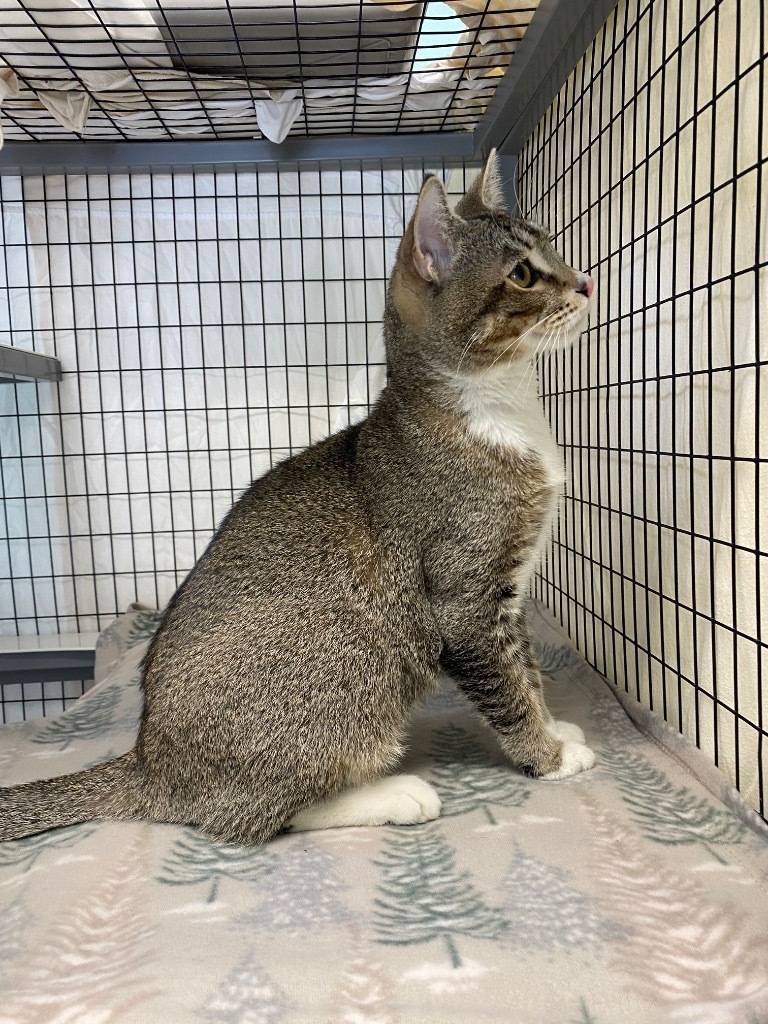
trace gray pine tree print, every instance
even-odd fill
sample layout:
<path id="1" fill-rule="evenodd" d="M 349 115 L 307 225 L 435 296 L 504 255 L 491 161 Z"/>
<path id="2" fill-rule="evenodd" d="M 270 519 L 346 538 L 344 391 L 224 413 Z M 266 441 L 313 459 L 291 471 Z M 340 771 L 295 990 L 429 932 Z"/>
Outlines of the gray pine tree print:
<path id="1" fill-rule="evenodd" d="M 688 787 L 675 787 L 666 775 L 637 753 L 608 749 L 601 752 L 601 764 L 616 777 L 622 796 L 645 836 L 655 842 L 667 845 L 700 843 L 719 863 L 728 863 L 714 851 L 713 846 L 740 843 L 745 836 L 745 827 L 732 812 L 718 808 L 705 798 L 696 797 Z"/>
<path id="2" fill-rule="evenodd" d="M 95 677 L 97 682 L 101 682 L 117 667 L 128 651 L 149 641 L 156 631 L 162 616 L 161 612 L 154 610 L 142 610 L 119 615 L 99 636 L 96 643 L 96 656 Z M 138 671 L 134 680 L 137 682 L 140 674 Z"/>
<path id="3" fill-rule="evenodd" d="M 581 663 L 581 658 L 577 651 L 568 644 L 555 644 L 536 641 L 534 647 L 541 672 L 550 675 L 569 665 Z"/>
<path id="4" fill-rule="evenodd" d="M 579 1005 L 580 1014 L 578 1018 L 574 1018 L 572 1024 L 597 1024 L 596 1020 L 590 1013 L 583 997 L 580 1000 L 580 1007 Z"/>
<path id="5" fill-rule="evenodd" d="M 13 901 L 0 909 L 0 991 L 4 984 L 9 964 L 18 958 L 24 947 L 22 936 L 30 919 L 30 913 L 21 897 L 16 897 Z"/>
<path id="6" fill-rule="evenodd" d="M 288 999 L 282 989 L 270 979 L 266 972 L 249 956 L 234 968 L 224 981 L 217 992 L 208 999 L 199 1015 L 199 1019 L 217 1024 L 280 1024 L 285 1018 Z"/>
<path id="7" fill-rule="evenodd" d="M 123 624 L 125 620 L 123 615 L 119 615 L 109 626 L 102 630 L 97 639 L 96 644 L 97 651 L 112 644 L 116 644 L 120 642 Z"/>
<path id="8" fill-rule="evenodd" d="M 482 811 L 489 823 L 497 823 L 491 807 L 521 806 L 530 796 L 530 787 L 507 765 L 493 764 L 488 751 L 470 734 L 456 725 L 450 724 L 433 733 L 432 754 L 435 765 L 432 772 L 432 779 L 442 800 L 441 814 L 448 817 L 470 813 L 477 810 Z"/>
<path id="9" fill-rule="evenodd" d="M 61 744 L 60 750 L 65 750 L 74 739 L 85 740 L 100 736 L 112 723 L 116 709 L 120 701 L 121 691 L 116 685 L 110 685 L 104 689 L 81 699 L 69 710 L 54 718 L 45 721 L 32 738 L 33 743 L 46 744 Z"/>
<path id="10" fill-rule="evenodd" d="M 159 610 L 146 610 L 134 613 L 133 617 L 130 623 L 126 638 L 126 645 L 129 649 L 143 643 L 148 643 L 158 628 L 162 615 Z"/>
<path id="11" fill-rule="evenodd" d="M 605 747 L 617 753 L 625 750 L 629 747 L 638 747 L 643 745 L 644 741 L 642 735 L 627 714 L 617 699 L 596 701 L 590 706 L 589 717 L 595 727 L 595 731 L 602 737 Z"/>
<path id="12" fill-rule="evenodd" d="M 338 898 L 338 894 L 347 888 L 339 879 L 334 867 L 334 857 L 313 845 L 303 844 L 282 851 L 276 861 L 274 870 L 270 877 L 268 892 L 261 904 L 238 919 L 239 924 L 259 930 L 282 930 L 297 933 L 319 926 L 347 922 L 351 915 Z"/>
<path id="13" fill-rule="evenodd" d="M 236 881 L 260 882 L 274 870 L 275 856 L 265 848 L 252 848 L 214 842 L 190 829 L 174 843 L 161 865 L 161 873 L 157 879 L 161 883 L 174 886 L 208 885 L 206 901 L 211 903 L 217 900 L 221 881 L 225 879 Z"/>
<path id="14" fill-rule="evenodd" d="M 503 878 L 500 887 L 505 896 L 504 909 L 508 912 L 511 924 L 508 939 L 513 946 L 537 952 L 543 949 L 582 950 L 588 954 L 595 946 L 618 941 L 624 936 L 624 929 L 617 923 L 607 918 L 594 908 L 593 902 L 588 896 L 569 885 L 565 872 L 528 856 L 515 843 L 515 855 L 509 869 Z"/>
<path id="15" fill-rule="evenodd" d="M 381 855 L 375 862 L 382 870 L 383 880 L 378 888 L 379 895 L 374 902 L 374 925 L 379 943 L 393 945 L 421 944 L 440 939 L 444 941 L 453 967 L 461 967 L 462 961 L 454 939 L 459 936 L 496 940 L 508 929 L 508 922 L 500 910 L 487 905 L 475 887 L 469 872 L 456 870 L 453 851 L 436 826 L 421 825 L 391 832 L 385 839 Z"/>
<path id="16" fill-rule="evenodd" d="M 661 1002 L 687 1010 L 674 1019 L 697 1021 L 737 1019 L 711 1015 L 712 1004 L 733 1008 L 765 991 L 768 939 L 761 928 L 756 935 L 753 922 L 749 929 L 733 904 L 713 897 L 706 881 L 689 870 L 677 871 L 651 847 L 638 841 L 638 834 L 584 791 L 580 798 L 590 817 L 589 835 L 597 880 L 616 911 L 629 925 L 625 943 L 615 949 L 609 947 L 604 954 L 612 968 L 628 975 L 636 989 L 657 1009 Z M 665 1018 L 656 1014 L 654 1019 L 673 1019 L 672 1014 Z"/>
<path id="17" fill-rule="evenodd" d="M 29 871 L 41 855 L 51 850 L 69 848 L 75 846 L 94 833 L 97 827 L 89 824 L 83 824 L 41 833 L 29 837 L 0 844 L 0 868 L 15 866 L 23 866 L 24 873 Z"/>
<path id="18" fill-rule="evenodd" d="M 461 711 L 467 711 L 471 706 L 469 701 L 458 688 L 452 680 L 444 683 L 440 689 L 429 697 L 422 708 L 422 714 L 427 716 L 442 714 L 446 712 Z"/>
<path id="19" fill-rule="evenodd" d="M 142 865 L 135 845 L 121 851 L 120 860 L 106 864 L 106 870 L 77 901 L 48 919 L 43 937 L 33 947 L 29 944 L 23 961 L 18 961 L 0 1002 L 0 1024 L 49 1024 L 92 1020 L 104 1024 L 119 1024 L 139 1004 L 156 995 L 160 989 L 153 981 L 153 927 L 148 920 L 146 896 L 143 890 Z"/>
<path id="20" fill-rule="evenodd" d="M 116 758 L 121 755 L 115 753 L 110 747 L 109 751 L 103 754 L 83 765 L 84 770 L 96 767 Z"/>
<path id="21" fill-rule="evenodd" d="M 358 949 L 354 958 L 348 961 L 341 977 L 341 991 L 334 995 L 333 1005 L 339 1024 L 396 1024 L 392 1015 L 392 1000 L 391 985 L 386 987 L 382 964 L 373 957 L 369 949 Z"/>

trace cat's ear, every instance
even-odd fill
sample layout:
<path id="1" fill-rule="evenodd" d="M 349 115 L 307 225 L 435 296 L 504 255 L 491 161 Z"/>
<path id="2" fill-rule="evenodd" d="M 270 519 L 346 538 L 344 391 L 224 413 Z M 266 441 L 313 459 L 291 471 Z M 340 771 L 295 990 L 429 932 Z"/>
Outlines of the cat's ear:
<path id="1" fill-rule="evenodd" d="M 412 251 L 413 268 L 424 281 L 443 284 L 450 278 L 453 255 L 450 227 L 452 217 L 442 183 L 436 176 L 428 176 L 423 183 L 411 224 L 413 238 Z"/>
<path id="2" fill-rule="evenodd" d="M 408 224 L 400 244 L 391 280 L 391 294 L 394 305 L 404 324 L 417 335 L 421 333 L 428 319 L 428 311 L 434 284 L 441 285 L 448 281 L 452 274 L 454 254 L 452 239 L 453 216 L 449 208 L 443 185 L 437 177 L 428 176 L 423 183 L 415 211 Z"/>
<path id="3" fill-rule="evenodd" d="M 485 213 L 508 213 L 508 207 L 504 193 L 504 185 L 497 151 L 492 149 L 484 166 L 464 196 L 458 203 L 456 207 L 457 214 L 465 219 Z"/>

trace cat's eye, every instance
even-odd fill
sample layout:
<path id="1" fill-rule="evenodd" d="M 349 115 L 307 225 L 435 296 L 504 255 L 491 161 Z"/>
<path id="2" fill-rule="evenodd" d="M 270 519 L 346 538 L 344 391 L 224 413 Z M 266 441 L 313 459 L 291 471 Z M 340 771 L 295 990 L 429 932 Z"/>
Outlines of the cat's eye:
<path id="1" fill-rule="evenodd" d="M 521 261 L 512 271 L 509 275 L 509 279 L 517 286 L 523 288 L 529 288 L 542 276 L 525 261 Z"/>

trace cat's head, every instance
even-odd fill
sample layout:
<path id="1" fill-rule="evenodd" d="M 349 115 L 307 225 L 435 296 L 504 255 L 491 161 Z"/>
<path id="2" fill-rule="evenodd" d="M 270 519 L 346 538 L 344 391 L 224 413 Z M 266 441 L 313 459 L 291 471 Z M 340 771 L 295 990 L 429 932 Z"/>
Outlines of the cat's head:
<path id="1" fill-rule="evenodd" d="M 544 227 L 510 215 L 505 202 L 496 154 L 492 153 L 481 173 L 451 213 L 441 181 L 435 176 L 426 177 L 413 215 L 401 243 L 390 282 L 389 305 L 400 325 L 396 348 L 409 350 L 442 370 L 472 375 L 530 360 L 539 353 L 572 341 L 584 328 L 594 284 L 590 276 L 568 266 L 553 247 Z"/>

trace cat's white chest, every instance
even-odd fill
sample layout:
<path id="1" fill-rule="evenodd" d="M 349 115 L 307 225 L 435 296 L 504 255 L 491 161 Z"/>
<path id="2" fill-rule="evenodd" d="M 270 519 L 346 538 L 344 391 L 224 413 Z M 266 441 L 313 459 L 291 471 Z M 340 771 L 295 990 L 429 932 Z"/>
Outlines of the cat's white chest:
<path id="1" fill-rule="evenodd" d="M 534 460 L 542 471 L 549 490 L 549 500 L 543 511 L 536 538 L 514 574 L 514 580 L 518 593 L 512 601 L 514 612 L 518 608 L 539 563 L 542 552 L 548 541 L 557 513 L 558 501 L 565 478 L 562 457 L 535 393 L 521 397 L 521 390 L 527 384 L 516 375 L 499 373 L 491 380 L 482 376 L 468 381 L 461 387 L 460 398 L 468 433 L 482 443 L 528 460 Z M 532 391 L 534 385 L 529 381 Z"/>
<path id="2" fill-rule="evenodd" d="M 527 387 L 534 392 L 520 394 L 526 383 L 518 373 L 499 372 L 492 377 L 482 376 L 462 380 L 459 391 L 460 403 L 465 416 L 468 433 L 479 441 L 525 458 L 533 458 L 539 462 L 547 482 L 558 493 L 565 481 L 562 455 L 554 439 L 535 392 L 535 382 L 527 381 Z"/>

